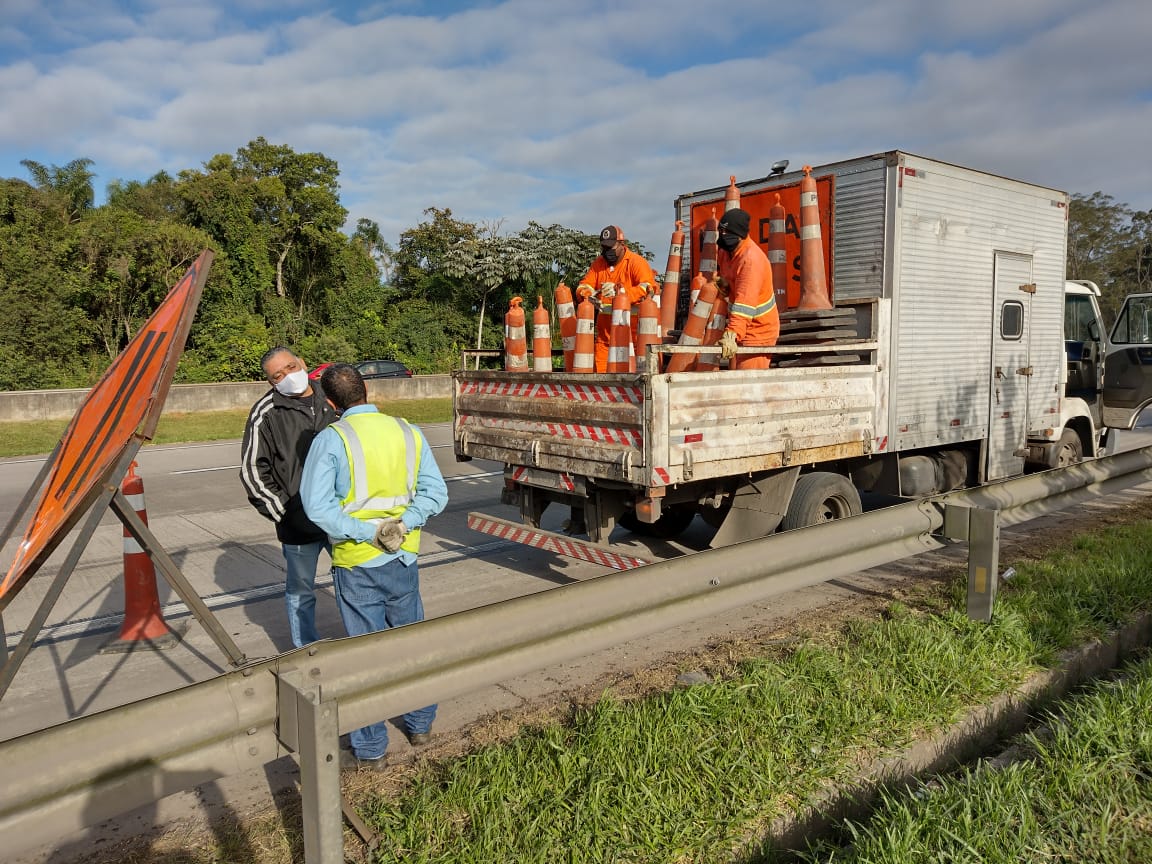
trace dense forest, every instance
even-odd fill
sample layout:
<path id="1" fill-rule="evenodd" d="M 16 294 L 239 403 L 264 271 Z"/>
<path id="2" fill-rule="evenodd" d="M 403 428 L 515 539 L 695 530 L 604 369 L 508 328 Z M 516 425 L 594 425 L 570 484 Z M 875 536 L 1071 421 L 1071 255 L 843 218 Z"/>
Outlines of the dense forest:
<path id="1" fill-rule="evenodd" d="M 420 373 L 445 372 L 457 363 L 461 347 L 499 346 L 506 303 L 513 294 L 550 297 L 558 281 L 578 279 L 598 251 L 598 237 L 561 226 L 531 223 L 512 234 L 501 223 L 479 224 L 456 219 L 449 208 L 428 207 L 420 224 L 403 232 L 395 248 L 385 242 L 375 221 L 360 218 L 352 234 L 346 233 L 347 210 L 340 204 L 337 163 L 320 153 L 302 153 L 258 138 L 232 155 L 221 154 L 174 177 L 162 172 L 145 181 L 111 182 L 103 205 L 95 206 L 93 161 L 81 157 L 61 167 L 24 160 L 29 177 L 0 180 L 0 388 L 8 390 L 90 386 L 202 249 L 211 248 L 217 254 L 176 380 L 190 382 L 259 379 L 259 358 L 272 344 L 294 345 L 310 363 L 394 357 Z M 1136 212 L 1099 191 L 1089 196 L 1074 195 L 1070 215 L 1068 277 L 1095 281 L 1103 288 L 1109 318 L 1126 292 L 1152 290 L 1152 212 Z"/>

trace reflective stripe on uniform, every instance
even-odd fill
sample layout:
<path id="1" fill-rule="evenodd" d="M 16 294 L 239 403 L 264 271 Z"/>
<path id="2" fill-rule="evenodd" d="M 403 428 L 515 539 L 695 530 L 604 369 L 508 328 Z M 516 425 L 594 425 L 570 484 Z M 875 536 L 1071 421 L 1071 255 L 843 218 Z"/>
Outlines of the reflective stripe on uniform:
<path id="1" fill-rule="evenodd" d="M 395 418 L 404 436 L 406 472 L 406 493 L 400 496 L 388 497 L 370 497 L 368 489 L 368 473 L 364 448 L 360 438 L 351 424 L 345 421 L 338 421 L 334 424 L 342 434 L 349 454 L 353 486 L 351 499 L 342 507 L 342 512 L 349 514 L 366 510 L 389 510 L 399 506 L 405 506 L 411 502 L 415 490 L 417 470 L 417 451 L 414 433 L 408 423 L 400 418 Z"/>
<path id="2" fill-rule="evenodd" d="M 776 304 L 774 296 L 770 296 L 768 300 L 758 306 L 752 306 L 744 304 L 732 304 L 730 311 L 731 315 L 747 318 L 756 318 L 769 312 L 774 308 Z"/>

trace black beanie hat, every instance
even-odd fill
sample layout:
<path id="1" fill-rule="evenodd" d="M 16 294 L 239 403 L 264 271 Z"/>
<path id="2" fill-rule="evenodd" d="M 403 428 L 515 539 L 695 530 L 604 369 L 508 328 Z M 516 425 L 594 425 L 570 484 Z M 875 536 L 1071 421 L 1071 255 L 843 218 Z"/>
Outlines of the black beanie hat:
<path id="1" fill-rule="evenodd" d="M 750 224 L 750 214 L 746 211 L 739 208 L 735 208 L 725 212 L 719 221 L 719 226 L 720 230 L 726 231 L 739 237 L 744 238 L 748 236 Z"/>

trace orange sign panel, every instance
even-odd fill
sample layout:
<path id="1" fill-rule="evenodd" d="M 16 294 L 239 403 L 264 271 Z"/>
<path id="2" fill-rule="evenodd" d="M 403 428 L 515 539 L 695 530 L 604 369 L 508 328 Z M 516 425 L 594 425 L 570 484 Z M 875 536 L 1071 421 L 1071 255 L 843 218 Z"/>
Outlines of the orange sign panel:
<path id="1" fill-rule="evenodd" d="M 785 238 L 786 280 L 795 284 L 790 296 L 799 297 L 801 280 L 800 263 L 800 180 L 790 184 L 753 191 L 741 191 L 740 207 L 751 214 L 750 235 L 767 254 L 769 235 L 769 212 L 776 202 L 777 193 L 785 210 Z M 825 272 L 830 286 L 834 285 L 831 254 L 833 199 L 833 174 L 816 178 L 818 203 L 825 260 Z M 717 218 L 724 214 L 724 202 L 722 194 L 713 201 L 692 204 L 691 213 L 691 227 L 693 242 L 692 273 L 696 272 L 702 240 L 703 227 L 714 211 Z M 781 286 L 773 285 L 778 292 Z"/>
<path id="2" fill-rule="evenodd" d="M 212 261 L 212 252 L 204 251 L 90 391 L 61 438 L 43 490 L 7 574 L 0 583 L 0 610 L 4 609 L 19 590 L 57 546 L 97 497 L 132 437 L 143 424 L 146 429 L 141 437 L 150 438 L 176 367 Z"/>

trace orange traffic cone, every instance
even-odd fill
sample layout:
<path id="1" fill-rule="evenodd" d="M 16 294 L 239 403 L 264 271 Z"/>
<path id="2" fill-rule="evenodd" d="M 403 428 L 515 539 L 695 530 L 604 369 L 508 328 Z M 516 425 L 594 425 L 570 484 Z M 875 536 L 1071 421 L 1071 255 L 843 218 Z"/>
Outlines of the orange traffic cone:
<path id="1" fill-rule="evenodd" d="M 626 291 L 621 288 L 617 292 L 613 300 L 608 358 L 606 371 L 610 373 L 626 373 L 635 371 L 635 358 L 633 352 L 631 324 L 631 304 Z"/>
<path id="2" fill-rule="evenodd" d="M 660 331 L 665 334 L 674 329 L 678 300 L 683 243 L 685 238 L 682 221 L 677 220 L 672 234 L 665 274 L 660 297 Z"/>
<path id="3" fill-rule="evenodd" d="M 730 184 L 725 193 L 725 212 L 730 210 L 739 208 L 740 204 L 740 193 L 735 183 L 735 176 L 730 174 Z"/>
<path id="4" fill-rule="evenodd" d="M 725 295 L 718 293 L 712 308 L 711 316 L 702 341 L 703 346 L 708 347 L 717 345 L 726 329 L 728 312 L 728 302 Z M 719 369 L 721 358 L 719 354 L 706 354 L 702 353 L 697 357 L 695 371 L 715 371 Z"/>
<path id="5" fill-rule="evenodd" d="M 538 307 L 534 310 L 533 321 L 533 372 L 552 372 L 552 345 L 549 315 L 543 304 L 543 297 L 538 295 Z"/>
<path id="6" fill-rule="evenodd" d="M 591 299 L 593 293 L 590 288 L 583 288 L 578 290 L 582 299 L 577 308 L 577 316 L 572 372 L 577 373 L 591 373 L 595 371 L 595 342 L 596 338 L 595 325 L 597 310 Z"/>
<path id="7" fill-rule="evenodd" d="M 517 296 L 511 299 L 509 309 L 505 317 L 505 370 L 511 372 L 528 372 L 525 315 L 522 306 L 522 298 Z"/>
<path id="8" fill-rule="evenodd" d="M 564 357 L 564 371 L 572 372 L 577 322 L 574 302 L 571 290 L 564 282 L 559 282 L 554 295 Z"/>
<path id="9" fill-rule="evenodd" d="M 812 167 L 807 165 L 803 167 L 804 176 L 800 185 L 801 197 L 800 219 L 801 233 L 801 292 L 797 308 L 804 310 L 827 310 L 833 308 L 827 284 L 820 222 L 816 180 L 811 175 Z"/>
<path id="10" fill-rule="evenodd" d="M 697 346 L 701 344 L 712 313 L 712 309 L 717 296 L 717 287 L 714 281 L 705 281 L 701 288 L 696 302 L 681 333 L 678 345 L 684 346 Z M 699 355 L 692 353 L 677 353 L 671 355 L 665 371 L 669 373 L 687 371 Z"/>
<path id="11" fill-rule="evenodd" d="M 774 289 L 777 305 L 781 311 L 795 307 L 799 299 L 799 285 L 794 286 L 786 280 L 786 212 L 778 192 L 775 196 L 775 203 L 769 208 L 769 235 L 767 255 L 770 262 Z"/>
<path id="12" fill-rule="evenodd" d="M 648 345 L 660 344 L 661 340 L 660 320 L 661 308 L 657 306 L 650 293 L 637 304 L 638 321 L 635 339 L 635 352 L 638 371 L 650 371 L 654 373 L 659 371 L 659 354 L 652 355 L 655 368 L 648 369 Z"/>
<path id="13" fill-rule="evenodd" d="M 155 570 L 151 559 L 125 526 L 123 533 L 123 546 L 125 615 L 118 635 L 101 648 L 102 652 L 114 653 L 131 650 L 138 646 L 161 648 L 171 647 L 179 641 L 180 636 L 170 628 L 163 618 L 159 602 Z M 121 491 L 142 522 L 148 523 L 142 480 L 135 472 L 138 463 L 132 461 L 121 485 Z"/>
<path id="14" fill-rule="evenodd" d="M 717 268 L 717 257 L 718 221 L 713 207 L 710 217 L 703 226 L 703 233 L 701 255 L 698 271 L 706 280 L 713 281 Z"/>

